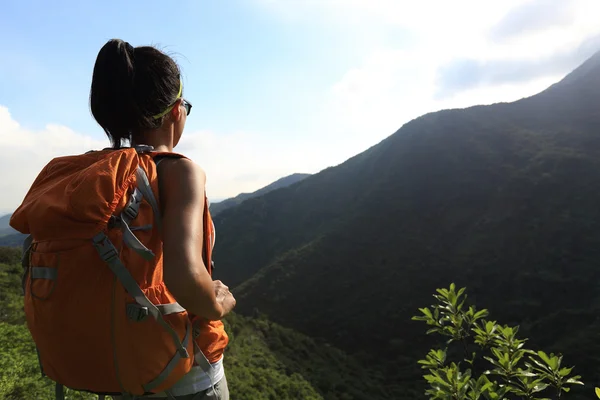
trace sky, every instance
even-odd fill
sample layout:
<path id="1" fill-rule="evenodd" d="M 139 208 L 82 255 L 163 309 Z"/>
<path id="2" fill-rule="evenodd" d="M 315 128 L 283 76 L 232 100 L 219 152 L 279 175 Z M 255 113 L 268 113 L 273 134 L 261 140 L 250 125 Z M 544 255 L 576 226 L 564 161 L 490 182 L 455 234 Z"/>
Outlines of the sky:
<path id="1" fill-rule="evenodd" d="M 26 0 L 3 3 L 0 19 L 0 144 L 4 152 L 0 160 L 0 214 L 15 210 L 42 167 L 54 157 L 107 147 L 110 143 L 89 112 L 89 92 L 95 56 L 105 42 L 116 37 L 137 45 L 154 45 L 172 55 L 182 69 L 185 95 L 194 105 L 177 151 L 189 156 L 207 172 L 207 195 L 213 201 L 252 191 L 290 173 L 313 173 L 338 164 L 383 140 L 413 118 L 436 110 L 517 100 L 537 93 L 559 80 L 600 49 L 600 1 L 596 0 L 357 0 L 183 0 L 168 3 L 151 0 L 105 1 Z"/>

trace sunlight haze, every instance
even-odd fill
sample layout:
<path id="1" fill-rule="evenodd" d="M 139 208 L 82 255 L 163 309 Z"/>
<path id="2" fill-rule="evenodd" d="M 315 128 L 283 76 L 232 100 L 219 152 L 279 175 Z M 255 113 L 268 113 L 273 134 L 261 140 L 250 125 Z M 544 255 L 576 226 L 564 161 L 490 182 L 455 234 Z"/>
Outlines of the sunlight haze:
<path id="1" fill-rule="evenodd" d="M 89 88 L 96 55 L 105 41 L 118 37 L 136 46 L 153 44 L 173 55 L 183 70 L 184 96 L 194 104 L 178 151 L 190 156 L 206 170 L 208 198 L 221 199 L 253 191 L 291 173 L 313 173 L 340 163 L 384 139 L 416 116 L 442 109 L 511 101 L 534 94 L 554 84 L 600 48 L 600 0 L 469 1 L 331 0 L 245 0 L 218 2 L 184 0 L 176 3 L 150 1 L 54 2 L 28 1 L 6 2 L 0 15 L 0 44 L 4 52 L 0 64 L 0 145 L 5 149 L 0 161 L 3 178 L 0 182 L 0 214 L 10 212 L 19 204 L 39 171 L 51 158 L 109 146 L 108 140 L 89 112 Z"/>

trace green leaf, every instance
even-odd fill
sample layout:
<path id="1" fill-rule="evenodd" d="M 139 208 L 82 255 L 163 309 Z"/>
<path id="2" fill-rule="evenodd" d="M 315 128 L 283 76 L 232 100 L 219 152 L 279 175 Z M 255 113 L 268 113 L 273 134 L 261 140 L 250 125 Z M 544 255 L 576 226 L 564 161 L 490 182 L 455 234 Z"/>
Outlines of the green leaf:
<path id="1" fill-rule="evenodd" d="M 519 376 L 528 377 L 535 377 L 539 375 L 533 372 L 527 371 L 523 371 L 516 374 Z"/>
<path id="2" fill-rule="evenodd" d="M 560 369 L 559 374 L 560 376 L 564 377 L 568 376 L 571 372 L 573 368 L 565 368 L 567 367 Z"/>
<path id="3" fill-rule="evenodd" d="M 584 383 L 578 380 L 581 377 L 577 376 L 572 378 L 571 378 L 566 381 L 566 383 L 573 384 L 584 385 Z"/>
<path id="4" fill-rule="evenodd" d="M 550 357 L 543 351 L 538 351 L 538 356 L 552 369 L 554 369 L 556 364 L 556 360 L 554 360 Z"/>
<path id="5" fill-rule="evenodd" d="M 551 374 L 552 372 L 549 366 L 544 364 L 541 362 L 533 358 L 529 358 L 537 367 L 531 365 L 527 363 L 525 363 L 526 366 L 545 373 Z"/>
<path id="6" fill-rule="evenodd" d="M 540 392 L 546 389 L 549 385 L 550 384 L 543 383 L 539 383 L 534 386 L 532 390 L 532 393 L 535 393 Z"/>

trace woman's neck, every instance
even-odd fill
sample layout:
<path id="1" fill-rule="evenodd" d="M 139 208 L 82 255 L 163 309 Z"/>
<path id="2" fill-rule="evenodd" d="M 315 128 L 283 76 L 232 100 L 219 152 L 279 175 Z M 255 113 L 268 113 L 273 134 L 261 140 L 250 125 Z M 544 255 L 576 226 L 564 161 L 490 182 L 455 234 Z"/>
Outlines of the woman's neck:
<path id="1" fill-rule="evenodd" d="M 158 129 L 150 131 L 145 132 L 136 140 L 132 141 L 132 146 L 139 145 L 146 145 L 154 147 L 154 151 L 161 152 L 173 152 L 174 145 L 173 140 L 173 135 L 172 130 Z"/>

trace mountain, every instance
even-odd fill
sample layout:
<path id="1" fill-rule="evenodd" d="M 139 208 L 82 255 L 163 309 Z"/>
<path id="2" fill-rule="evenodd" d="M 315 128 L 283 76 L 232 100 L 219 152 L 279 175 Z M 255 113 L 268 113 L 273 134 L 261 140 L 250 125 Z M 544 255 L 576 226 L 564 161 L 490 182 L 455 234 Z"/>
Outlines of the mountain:
<path id="1" fill-rule="evenodd" d="M 296 173 L 280 179 L 252 193 L 242 193 L 235 197 L 227 199 L 223 201 L 214 203 L 210 205 L 210 211 L 212 216 L 215 216 L 227 209 L 238 205 L 247 199 L 263 195 L 269 192 L 282 188 L 287 187 L 301 181 L 311 175 L 307 174 Z"/>
<path id="2" fill-rule="evenodd" d="M 9 225 L 11 214 L 0 217 L 0 237 L 4 235 L 17 234 L 15 233 L 19 233 Z"/>
<path id="3" fill-rule="evenodd" d="M 22 246 L 24 241 L 27 236 L 26 234 L 16 233 L 12 234 L 0 235 L 0 246 L 16 247 L 20 247 Z"/>
<path id="4" fill-rule="evenodd" d="M 467 287 L 472 301 L 481 308 L 488 308 L 498 322 L 521 325 L 520 335 L 530 338 L 529 346 L 565 353 L 565 362 L 589 381 L 600 373 L 600 293 L 598 289 L 600 258 L 600 60 L 599 52 L 565 78 L 537 95 L 513 102 L 434 112 L 410 121 L 387 139 L 340 165 L 325 170 L 289 187 L 248 200 L 214 218 L 219 235 L 215 250 L 215 276 L 234 289 L 238 302 L 237 310 L 248 315 L 259 310 L 274 321 L 315 338 L 323 338 L 364 361 L 365 368 L 381 368 L 390 385 L 399 385 L 405 399 L 422 378 L 416 361 L 424 356 L 431 344 L 422 325 L 409 319 L 422 307 L 432 304 L 431 294 L 452 282 Z"/>

